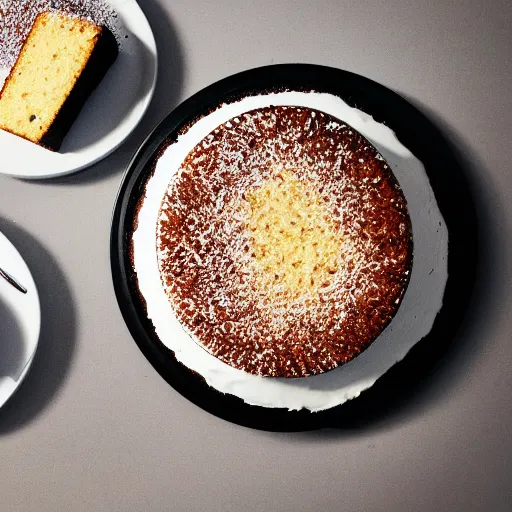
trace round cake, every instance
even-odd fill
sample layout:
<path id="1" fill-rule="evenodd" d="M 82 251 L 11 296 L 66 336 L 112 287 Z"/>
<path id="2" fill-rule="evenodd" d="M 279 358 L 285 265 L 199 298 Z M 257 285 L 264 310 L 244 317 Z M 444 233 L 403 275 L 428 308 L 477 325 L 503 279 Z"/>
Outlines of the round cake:
<path id="1" fill-rule="evenodd" d="M 412 262 L 411 225 L 404 196 L 388 165 L 371 144 L 352 128 L 326 113 L 304 107 L 270 106 L 245 113 L 220 126 L 206 137 L 189 153 L 171 182 L 161 205 L 157 229 L 157 257 L 162 282 L 175 314 L 192 338 L 211 354 L 227 364 L 251 374 L 276 377 L 302 377 L 326 372 L 353 359 L 372 343 L 390 322 L 398 309 L 409 281 Z"/>

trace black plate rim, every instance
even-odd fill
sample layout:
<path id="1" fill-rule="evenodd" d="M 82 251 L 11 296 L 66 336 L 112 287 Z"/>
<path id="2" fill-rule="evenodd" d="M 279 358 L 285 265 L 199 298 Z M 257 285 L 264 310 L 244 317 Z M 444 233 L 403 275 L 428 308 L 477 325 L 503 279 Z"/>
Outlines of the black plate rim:
<path id="1" fill-rule="evenodd" d="M 144 141 L 128 166 L 119 189 L 112 217 L 110 250 L 112 277 L 117 300 L 123 317 L 134 340 L 149 362 L 168 383 L 183 396 L 211 414 L 240 425 L 270 431 L 301 431 L 338 426 L 343 417 L 352 414 L 349 410 L 352 402 L 361 402 L 368 391 L 355 400 L 329 410 L 316 413 L 250 406 L 237 397 L 222 394 L 206 385 L 203 379 L 183 366 L 158 339 L 144 313 L 143 302 L 134 287 L 134 277 L 129 258 L 128 226 L 133 218 L 135 196 L 140 197 L 141 187 L 152 172 L 155 154 L 166 142 L 175 138 L 181 129 L 223 101 L 236 99 L 250 93 L 284 89 L 326 92 L 339 96 L 350 105 L 361 109 L 393 129 L 400 141 L 418 157 L 424 164 L 439 206 L 449 230 L 449 275 L 445 296 L 458 287 L 461 299 L 453 303 L 459 322 L 451 327 L 445 343 L 450 343 L 462 321 L 471 296 L 477 264 L 477 247 L 476 216 L 470 191 L 464 178 L 464 172 L 450 146 L 436 127 L 418 110 L 401 96 L 382 85 L 354 73 L 334 68 L 310 64 L 280 64 L 251 69 L 225 78 L 196 93 L 173 110 Z M 457 192 L 458 206 L 455 213 L 451 199 L 453 192 Z M 437 322 L 444 315 L 438 314 L 432 331 L 442 332 Z M 465 264 L 459 267 L 453 263 L 465 256 Z M 428 165 L 425 160 L 442 162 L 441 166 Z M 407 363 L 409 355 L 389 372 Z M 380 386 L 381 377 L 373 387 Z"/>

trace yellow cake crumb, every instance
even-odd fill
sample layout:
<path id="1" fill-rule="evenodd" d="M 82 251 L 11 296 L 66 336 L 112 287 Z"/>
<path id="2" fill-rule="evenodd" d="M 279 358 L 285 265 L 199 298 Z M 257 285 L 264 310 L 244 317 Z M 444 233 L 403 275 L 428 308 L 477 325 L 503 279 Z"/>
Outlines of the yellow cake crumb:
<path id="1" fill-rule="evenodd" d="M 267 181 L 261 186 L 252 190 L 245 195 L 250 208 L 248 225 L 251 235 L 255 275 L 258 286 L 272 293 L 284 293 L 292 297 L 298 297 L 306 294 L 315 295 L 331 285 L 333 276 L 339 268 L 342 242 L 325 203 L 314 189 L 301 182 L 290 172 L 282 172 L 275 178 Z"/>
<path id="2" fill-rule="evenodd" d="M 46 12 L 38 16 L 9 78 L 0 96 L 0 128 L 37 143 L 44 137 L 59 111 L 71 92 L 77 80 L 88 61 L 102 29 L 98 26 L 85 20 L 70 18 L 60 14 Z"/>

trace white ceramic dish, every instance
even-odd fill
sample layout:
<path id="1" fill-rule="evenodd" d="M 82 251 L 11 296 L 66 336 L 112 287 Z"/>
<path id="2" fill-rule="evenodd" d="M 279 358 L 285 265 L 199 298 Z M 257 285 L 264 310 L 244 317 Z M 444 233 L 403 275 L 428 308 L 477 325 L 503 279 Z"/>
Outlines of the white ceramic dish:
<path id="1" fill-rule="evenodd" d="M 121 42 L 119 56 L 98 87 L 91 95 L 67 136 L 60 151 L 56 153 L 42 148 L 10 133 L 0 130 L 0 173 L 11 175 L 17 177 L 39 179 L 56 177 L 72 173 L 88 167 L 107 156 L 123 143 L 139 123 L 148 107 L 155 89 L 157 74 L 157 52 L 155 40 L 149 24 L 144 14 L 135 0 L 109 0 L 110 5 L 116 10 L 121 28 Z M 0 67 L 0 85 L 5 79 L 10 70 Z"/>
<path id="2" fill-rule="evenodd" d="M 37 347 L 40 333 L 41 317 L 39 299 L 35 283 L 29 270 L 23 259 L 16 249 L 0 231 L 0 266 L 12 276 L 27 289 L 27 293 L 23 294 L 2 278 L 0 278 L 0 408 L 11 397 L 21 384 L 30 369 Z"/>

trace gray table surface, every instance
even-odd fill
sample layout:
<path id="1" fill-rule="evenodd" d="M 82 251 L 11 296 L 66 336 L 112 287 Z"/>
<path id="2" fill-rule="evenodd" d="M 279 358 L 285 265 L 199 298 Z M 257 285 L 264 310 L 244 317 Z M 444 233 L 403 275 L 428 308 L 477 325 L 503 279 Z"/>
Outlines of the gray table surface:
<path id="1" fill-rule="evenodd" d="M 512 199 L 511 91 L 512 87 L 512 3 L 507 0 L 326 1 L 139 0 L 156 34 L 161 66 L 156 95 L 147 115 L 131 138 L 109 158 L 78 175 L 46 182 L 29 182 L 0 176 L 0 230 L 10 237 L 29 264 L 40 291 L 43 317 L 40 347 L 33 369 L 17 395 L 0 412 L 0 511 L 257 511 L 309 511 L 318 509 L 346 511 L 512 511 L 512 399 L 512 301 L 510 296 Z M 182 100 L 215 80 L 251 67 L 282 62 L 304 62 L 330 65 L 363 74 L 401 93 L 434 120 L 463 155 L 468 178 L 475 188 L 480 219 L 483 226 L 481 277 L 471 314 L 457 345 L 423 383 L 411 401 L 361 426 L 306 434 L 274 434 L 239 427 L 205 413 L 174 391 L 151 367 L 132 340 L 119 312 L 110 277 L 109 236 L 111 213 L 122 174 L 132 154 L 156 123 Z"/>

